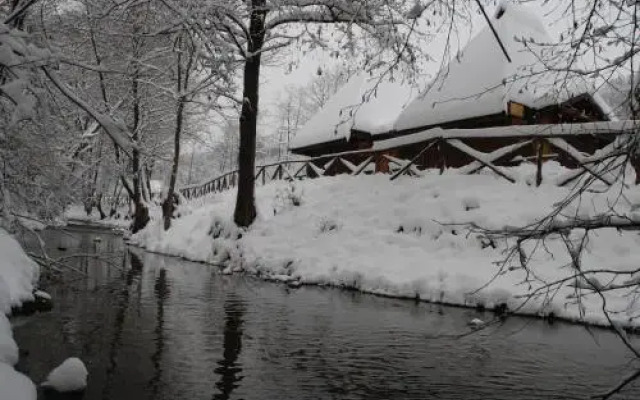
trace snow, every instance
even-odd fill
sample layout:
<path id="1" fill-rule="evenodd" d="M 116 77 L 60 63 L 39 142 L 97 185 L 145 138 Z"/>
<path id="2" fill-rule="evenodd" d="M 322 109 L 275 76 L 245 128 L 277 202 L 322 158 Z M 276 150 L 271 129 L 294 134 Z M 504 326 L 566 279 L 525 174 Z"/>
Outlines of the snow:
<path id="1" fill-rule="evenodd" d="M 154 194 L 160 194 L 163 192 L 164 186 L 165 186 L 163 181 L 161 180 L 150 180 L 149 185 L 150 183 L 151 192 Z"/>
<path id="2" fill-rule="evenodd" d="M 25 68 L 24 65 L 33 66 L 41 65 L 50 58 L 50 53 L 44 49 L 39 49 L 28 43 L 26 33 L 17 29 L 13 29 L 8 24 L 0 23 L 0 65 L 9 69 L 11 72 L 8 79 L 4 79 L 2 85 L 0 85 L 0 91 L 13 102 L 15 106 L 12 113 L 10 123 L 13 124 L 25 119 L 31 118 L 34 114 L 35 107 L 37 102 L 30 89 L 30 85 L 33 78 L 32 74 L 29 68 Z M 4 133 L 0 133 L 1 138 Z"/>
<path id="3" fill-rule="evenodd" d="M 522 38 L 529 43 L 551 43 L 552 39 L 535 11 L 526 6 L 504 2 L 501 6 L 506 10 L 500 19 L 493 17 L 492 23 L 513 62 L 508 61 L 488 24 L 468 44 L 465 49 L 444 68 L 428 89 L 409 104 L 399 117 L 395 124 L 395 129 L 400 130 L 440 124 L 452 121 L 500 113 L 505 111 L 509 101 L 517 102 L 536 109 L 561 102 L 584 93 L 593 93 L 593 88 L 581 81 L 556 82 L 552 73 L 541 73 L 546 70 L 536 55 L 521 42 Z"/>
<path id="4" fill-rule="evenodd" d="M 393 128 L 393 124 L 412 97 L 413 90 L 410 86 L 397 81 L 393 82 L 387 78 L 371 77 L 364 73 L 353 76 L 334 96 L 332 96 L 322 109 L 311 118 L 302 128 L 291 142 L 291 148 L 299 148 L 340 139 L 349 139 L 352 129 L 367 132 L 373 135 L 389 132 Z"/>
<path id="5" fill-rule="evenodd" d="M 0 313 L 8 314 L 13 306 L 19 306 L 22 302 L 33 300 L 33 285 L 37 280 L 39 273 L 39 266 L 25 254 L 19 243 L 8 233 L 0 227 Z"/>
<path id="6" fill-rule="evenodd" d="M 35 386 L 28 378 L 14 370 L 12 366 L 17 363 L 19 355 L 17 346 L 13 338 L 10 322 L 5 315 L 11 312 L 12 306 L 18 306 L 25 301 L 33 300 L 32 293 L 39 274 L 39 266 L 26 255 L 17 241 L 8 233 L 0 227 L 0 373 L 0 400 L 11 400 L 36 399 L 36 393 Z"/>
<path id="7" fill-rule="evenodd" d="M 102 220 L 101 220 L 97 210 L 93 209 L 91 215 L 87 215 L 82 204 L 70 205 L 65 212 L 64 217 L 67 223 L 73 223 L 91 225 L 107 228 L 116 229 L 128 229 L 131 224 L 131 220 L 126 220 L 122 218 L 112 217 L 108 217 Z M 127 209 L 124 207 L 120 209 L 121 215 L 129 213 Z M 150 209 L 155 211 L 155 208 Z"/>
<path id="8" fill-rule="evenodd" d="M 440 176 L 437 171 L 424 171 L 420 178 L 403 177 L 391 182 L 387 174 L 353 177 L 345 175 L 303 181 L 295 183 L 277 182 L 256 188 L 256 200 L 259 217 L 248 231 L 236 228 L 232 221 L 235 191 L 212 195 L 187 215 L 174 221 L 170 230 L 165 232 L 157 220 L 132 237 L 132 242 L 153 251 L 226 267 L 226 272 L 241 271 L 275 281 L 348 287 L 370 293 L 427 300 L 448 304 L 491 307 L 506 304 L 508 309 L 522 314 L 545 315 L 552 312 L 557 317 L 594 324 L 607 325 L 600 298 L 583 290 L 579 305 L 575 298 L 576 288 L 565 284 L 551 296 L 541 295 L 526 301 L 521 297 L 541 288 L 541 282 L 561 279 L 572 273 L 566 266 L 569 259 L 561 239 L 551 237 L 533 257 L 531 266 L 539 280 L 523 286 L 524 272 L 516 269 L 499 272 L 498 261 L 502 260 L 508 243 L 498 240 L 492 243 L 480 235 L 466 232 L 463 225 L 472 223 L 495 230 L 534 223 L 568 195 L 569 189 L 556 186 L 555 181 L 572 172 L 553 162 L 546 162 L 543 168 L 543 183 L 538 189 L 534 186 L 536 169 L 533 164 L 501 169 L 517 180 L 514 185 L 486 169 L 471 177 L 450 169 Z M 585 272 L 603 266 L 624 271 L 634 270 L 640 261 L 640 237 L 634 232 L 605 229 L 592 232 L 581 264 Z M 558 223 L 569 221 L 572 216 L 595 215 L 618 199 L 619 213 L 640 219 L 640 213 L 619 197 L 620 184 L 607 191 L 587 194 L 579 204 L 571 204 L 564 215 L 558 216 Z M 612 318 L 623 325 L 639 325 L 640 308 L 633 296 L 625 298 L 626 290 L 620 289 L 606 291 L 607 307 L 615 312 Z M 640 189 L 635 185 L 627 194 L 628 199 L 640 199 Z M 297 193 L 297 207 L 288 197 Z M 609 284 L 609 276 L 599 280 Z M 629 172 L 628 179 L 634 179 L 634 172 Z"/>
<path id="9" fill-rule="evenodd" d="M 52 296 L 48 293 L 44 291 L 40 290 L 36 290 L 33 294 L 35 298 L 38 298 L 48 300 L 52 300 Z"/>
<path id="10" fill-rule="evenodd" d="M 468 323 L 471 327 L 476 328 L 476 329 L 481 327 L 484 326 L 485 322 L 480 319 L 476 318 L 474 318 Z"/>
<path id="11" fill-rule="evenodd" d="M 50 372 L 45 382 L 42 383 L 42 387 L 54 389 L 59 392 L 72 392 L 84 390 L 87 384 L 87 378 L 88 372 L 83 362 L 78 358 L 73 357 L 67 359 L 60 365 Z"/>
<path id="12" fill-rule="evenodd" d="M 79 97 L 63 80 L 55 71 L 44 67 L 43 71 L 49 79 L 68 99 L 88 113 L 104 130 L 118 146 L 128 153 L 137 147 L 137 144 L 133 143 L 130 137 L 130 133 L 128 128 L 124 122 L 120 120 L 99 112 L 84 100 Z"/>
<path id="13" fill-rule="evenodd" d="M 592 95 L 592 97 L 595 103 L 600 107 L 602 111 L 607 117 L 610 121 L 618 121 L 619 117 L 613 107 L 607 102 L 602 94 L 597 92 Z"/>
<path id="14" fill-rule="evenodd" d="M 4 314 L 0 314 L 0 365 L 6 364 L 9 365 L 14 365 L 17 363 L 19 356 L 18 349 L 17 345 L 13 339 L 11 327 L 8 319 Z"/>
<path id="15" fill-rule="evenodd" d="M 36 389 L 33 383 L 25 376 L 17 372 L 9 365 L 0 362 L 0 400 L 35 400 L 37 397 Z"/>

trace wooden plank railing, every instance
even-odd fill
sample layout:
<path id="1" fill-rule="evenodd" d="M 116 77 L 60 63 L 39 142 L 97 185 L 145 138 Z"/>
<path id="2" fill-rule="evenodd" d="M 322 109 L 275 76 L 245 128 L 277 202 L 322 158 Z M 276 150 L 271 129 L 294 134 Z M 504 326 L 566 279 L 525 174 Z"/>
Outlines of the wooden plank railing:
<path id="1" fill-rule="evenodd" d="M 516 182 L 516 178 L 497 164 L 514 164 L 525 161 L 535 161 L 538 169 L 536 184 L 540 185 L 542 181 L 542 170 L 544 161 L 561 156 L 578 166 L 558 180 L 557 184 L 562 186 L 579 178 L 585 174 L 589 174 L 608 185 L 613 183 L 597 166 L 604 161 L 620 156 L 624 144 L 616 139 L 611 143 L 591 155 L 585 155 L 561 137 L 546 135 L 538 137 L 509 138 L 513 142 L 487 153 L 477 150 L 464 141 L 468 138 L 459 137 L 433 138 L 420 144 L 423 149 L 410 159 L 402 159 L 391 154 L 394 149 L 375 150 L 371 149 L 332 154 L 308 159 L 288 160 L 257 166 L 254 178 L 256 184 L 265 185 L 273 181 L 284 180 L 290 181 L 342 174 L 356 176 L 365 173 L 382 173 L 391 174 L 391 181 L 403 175 L 420 176 L 426 168 L 418 162 L 429 149 L 440 151 L 446 147 L 448 152 L 455 152 L 472 161 L 458 169 L 460 174 L 475 174 L 486 168 L 494 172 L 507 181 Z M 185 199 L 190 200 L 217 193 L 236 187 L 238 180 L 238 170 L 234 170 L 202 183 L 183 187 L 178 190 Z M 518 155 L 528 145 L 536 148 L 531 156 Z M 542 147 L 556 150 L 553 154 L 544 154 Z"/>

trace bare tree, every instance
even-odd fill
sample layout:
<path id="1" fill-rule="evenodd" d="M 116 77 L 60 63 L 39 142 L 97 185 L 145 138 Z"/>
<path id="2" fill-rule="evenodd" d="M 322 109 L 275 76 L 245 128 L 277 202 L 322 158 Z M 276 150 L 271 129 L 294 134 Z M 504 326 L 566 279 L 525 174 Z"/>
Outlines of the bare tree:
<path id="1" fill-rule="evenodd" d="M 322 108 L 331 97 L 355 74 L 355 70 L 347 65 L 345 66 L 340 66 L 325 70 L 319 70 L 316 77 L 311 82 L 306 91 L 308 95 L 308 107 L 310 112 L 313 113 Z"/>
<path id="2" fill-rule="evenodd" d="M 470 232 L 485 237 L 489 242 L 504 246 L 505 257 L 497 263 L 496 278 L 506 274 L 520 274 L 526 293 L 521 296 L 521 308 L 531 303 L 548 304 L 563 291 L 571 290 L 564 303 L 576 307 L 584 318 L 584 302 L 588 299 L 595 299 L 601 303 L 600 312 L 636 360 L 640 363 L 640 349 L 629 340 L 619 316 L 626 315 L 629 328 L 639 317 L 640 269 L 614 265 L 587 266 L 584 262 L 589 247 L 600 241 L 604 231 L 616 230 L 622 235 L 636 235 L 640 225 L 640 220 L 633 210 L 638 209 L 637 198 L 630 195 L 636 188 L 630 175 L 639 174 L 638 157 L 640 126 L 636 123 L 630 123 L 627 128 L 601 156 L 597 164 L 579 166 L 586 173 L 574 182 L 567 196 L 555 205 L 547 215 L 543 215 L 530 225 L 496 230 L 473 225 L 467 227 Z M 628 118 L 637 115 L 638 85 L 636 59 L 640 50 L 639 29 L 640 3 L 633 1 L 595 0 L 548 4 L 564 26 L 558 40 L 547 43 L 537 43 L 525 38 L 519 38 L 529 51 L 533 52 L 544 68 L 531 70 L 529 75 L 519 78 L 530 80 L 529 84 L 560 96 L 577 88 L 600 86 L 605 90 L 615 87 L 615 94 L 606 97 L 620 99 L 613 107 L 613 114 Z M 636 365 L 632 371 L 608 391 L 593 397 L 608 400 L 640 377 L 640 369 Z M 539 260 L 546 257 L 554 257 L 563 276 L 556 279 L 548 279 L 539 272 Z M 610 295 L 615 293 L 629 302 L 623 306 L 612 304 Z"/>
<path id="3" fill-rule="evenodd" d="M 162 205 L 165 230 L 170 228 L 170 222 L 176 207 L 178 199 L 176 192 L 176 186 L 180 161 L 180 145 L 184 136 L 188 107 L 195 108 L 198 104 L 198 97 L 204 97 L 205 93 L 209 93 L 208 110 L 216 105 L 221 93 L 225 93 L 224 87 L 233 87 L 227 75 L 217 73 L 226 61 L 224 58 L 216 58 L 211 54 L 205 58 L 199 57 L 197 44 L 198 38 L 198 33 L 189 30 L 188 26 L 185 26 L 183 31 L 179 33 L 174 46 L 176 54 L 175 79 L 176 85 L 176 117 L 173 141 L 174 145 L 173 160 L 166 197 Z"/>
<path id="4" fill-rule="evenodd" d="M 73 173 L 77 162 L 67 157 L 66 149 L 75 147 L 74 139 L 66 128 L 74 125 L 64 125 L 59 113 L 61 109 L 56 101 L 58 94 L 51 90 L 50 84 L 84 112 L 90 114 L 113 140 L 118 142 L 127 152 L 132 148 L 124 127 L 111 117 L 97 110 L 80 98 L 77 93 L 63 82 L 57 72 L 51 69 L 49 65 L 55 62 L 52 52 L 37 45 L 37 36 L 20 30 L 30 22 L 27 17 L 37 3 L 33 1 L 15 1 L 0 5 L 0 14 L 5 22 L 1 26 L 0 42 L 6 50 L 0 60 L 0 106 L 3 110 L 2 127 L 2 152 L 3 176 L 0 188 L 3 206 L 4 221 L 10 223 L 14 214 L 29 213 L 47 219 L 59 214 L 75 195 L 74 189 L 80 184 Z"/>
<path id="5" fill-rule="evenodd" d="M 371 1 L 340 1 L 328 0 L 310 2 L 298 0 L 254 0 L 250 1 L 227 1 L 209 9 L 208 18 L 231 46 L 242 64 L 243 78 L 242 108 L 240 118 L 239 176 L 238 193 L 233 220 L 240 226 L 250 226 L 256 215 L 254 200 L 254 183 L 257 128 L 259 108 L 259 83 L 263 56 L 297 43 L 313 46 L 327 47 L 330 42 L 323 31 L 323 26 L 330 25 L 341 37 L 337 46 L 353 55 L 357 50 L 362 51 L 365 64 L 374 67 L 380 66 L 381 61 L 393 54 L 399 55 L 396 60 L 410 59 L 411 54 L 408 39 L 411 29 L 406 27 L 412 23 L 404 18 L 412 6 L 406 6 L 404 1 L 381 0 Z M 420 10 L 440 7 L 449 10 L 445 2 L 433 1 Z"/>

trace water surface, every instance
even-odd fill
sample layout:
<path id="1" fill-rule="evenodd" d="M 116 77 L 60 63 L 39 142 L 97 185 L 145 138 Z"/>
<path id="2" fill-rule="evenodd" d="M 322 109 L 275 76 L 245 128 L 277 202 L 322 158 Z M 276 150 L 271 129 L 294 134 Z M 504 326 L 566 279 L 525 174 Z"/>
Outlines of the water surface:
<path id="1" fill-rule="evenodd" d="M 126 248 L 119 237 L 97 230 L 46 231 L 45 236 L 51 257 L 65 257 L 75 268 L 43 279 L 42 286 L 54 296 L 54 311 L 16 320 L 15 337 L 24 351 L 19 367 L 37 382 L 42 381 L 50 369 L 72 355 L 86 361 L 90 374 L 85 400 L 162 399 L 486 399 L 583 399 L 610 387 L 632 368 L 626 350 L 610 332 L 560 323 L 552 325 L 532 319 L 511 318 L 496 328 L 460 338 L 452 337 L 468 331 L 467 322 L 474 317 L 490 319 L 492 314 L 316 287 L 294 289 L 241 276 L 223 276 L 217 268 Z M 640 399 L 640 385 L 633 386 L 617 399 Z M 100 257 L 73 257 L 89 254 Z"/>

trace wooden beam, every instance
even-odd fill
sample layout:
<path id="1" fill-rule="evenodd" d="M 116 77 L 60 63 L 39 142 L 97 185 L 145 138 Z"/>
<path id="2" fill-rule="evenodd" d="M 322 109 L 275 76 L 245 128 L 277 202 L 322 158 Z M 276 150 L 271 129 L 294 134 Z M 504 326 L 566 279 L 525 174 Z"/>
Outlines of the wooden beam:
<path id="1" fill-rule="evenodd" d="M 546 140 L 552 145 L 566 154 L 573 159 L 578 162 L 579 166 L 589 173 L 597 179 L 603 182 L 609 186 L 612 186 L 613 183 L 604 178 L 602 175 L 587 165 L 589 161 L 588 157 L 584 157 L 580 152 L 568 143 L 562 139 L 556 138 L 550 138 Z"/>
<path id="2" fill-rule="evenodd" d="M 351 175 L 353 176 L 357 176 L 360 175 L 373 160 L 373 156 L 370 156 L 363 162 L 357 166 L 356 170 L 353 171 Z"/>
<path id="3" fill-rule="evenodd" d="M 396 179 L 401 175 L 407 171 L 416 161 L 434 145 L 440 140 L 433 140 L 425 146 L 421 152 L 412 159 L 399 171 L 393 175 L 391 176 L 390 180 L 392 181 Z"/>
<path id="4" fill-rule="evenodd" d="M 444 140 L 444 142 L 462 152 L 466 154 L 479 162 L 499 175 L 506 179 L 512 183 L 516 182 L 514 178 L 506 174 L 502 171 L 497 168 L 492 162 L 485 160 L 481 157 L 473 153 L 478 151 L 465 144 L 458 139 L 450 139 L 448 140 Z"/>

